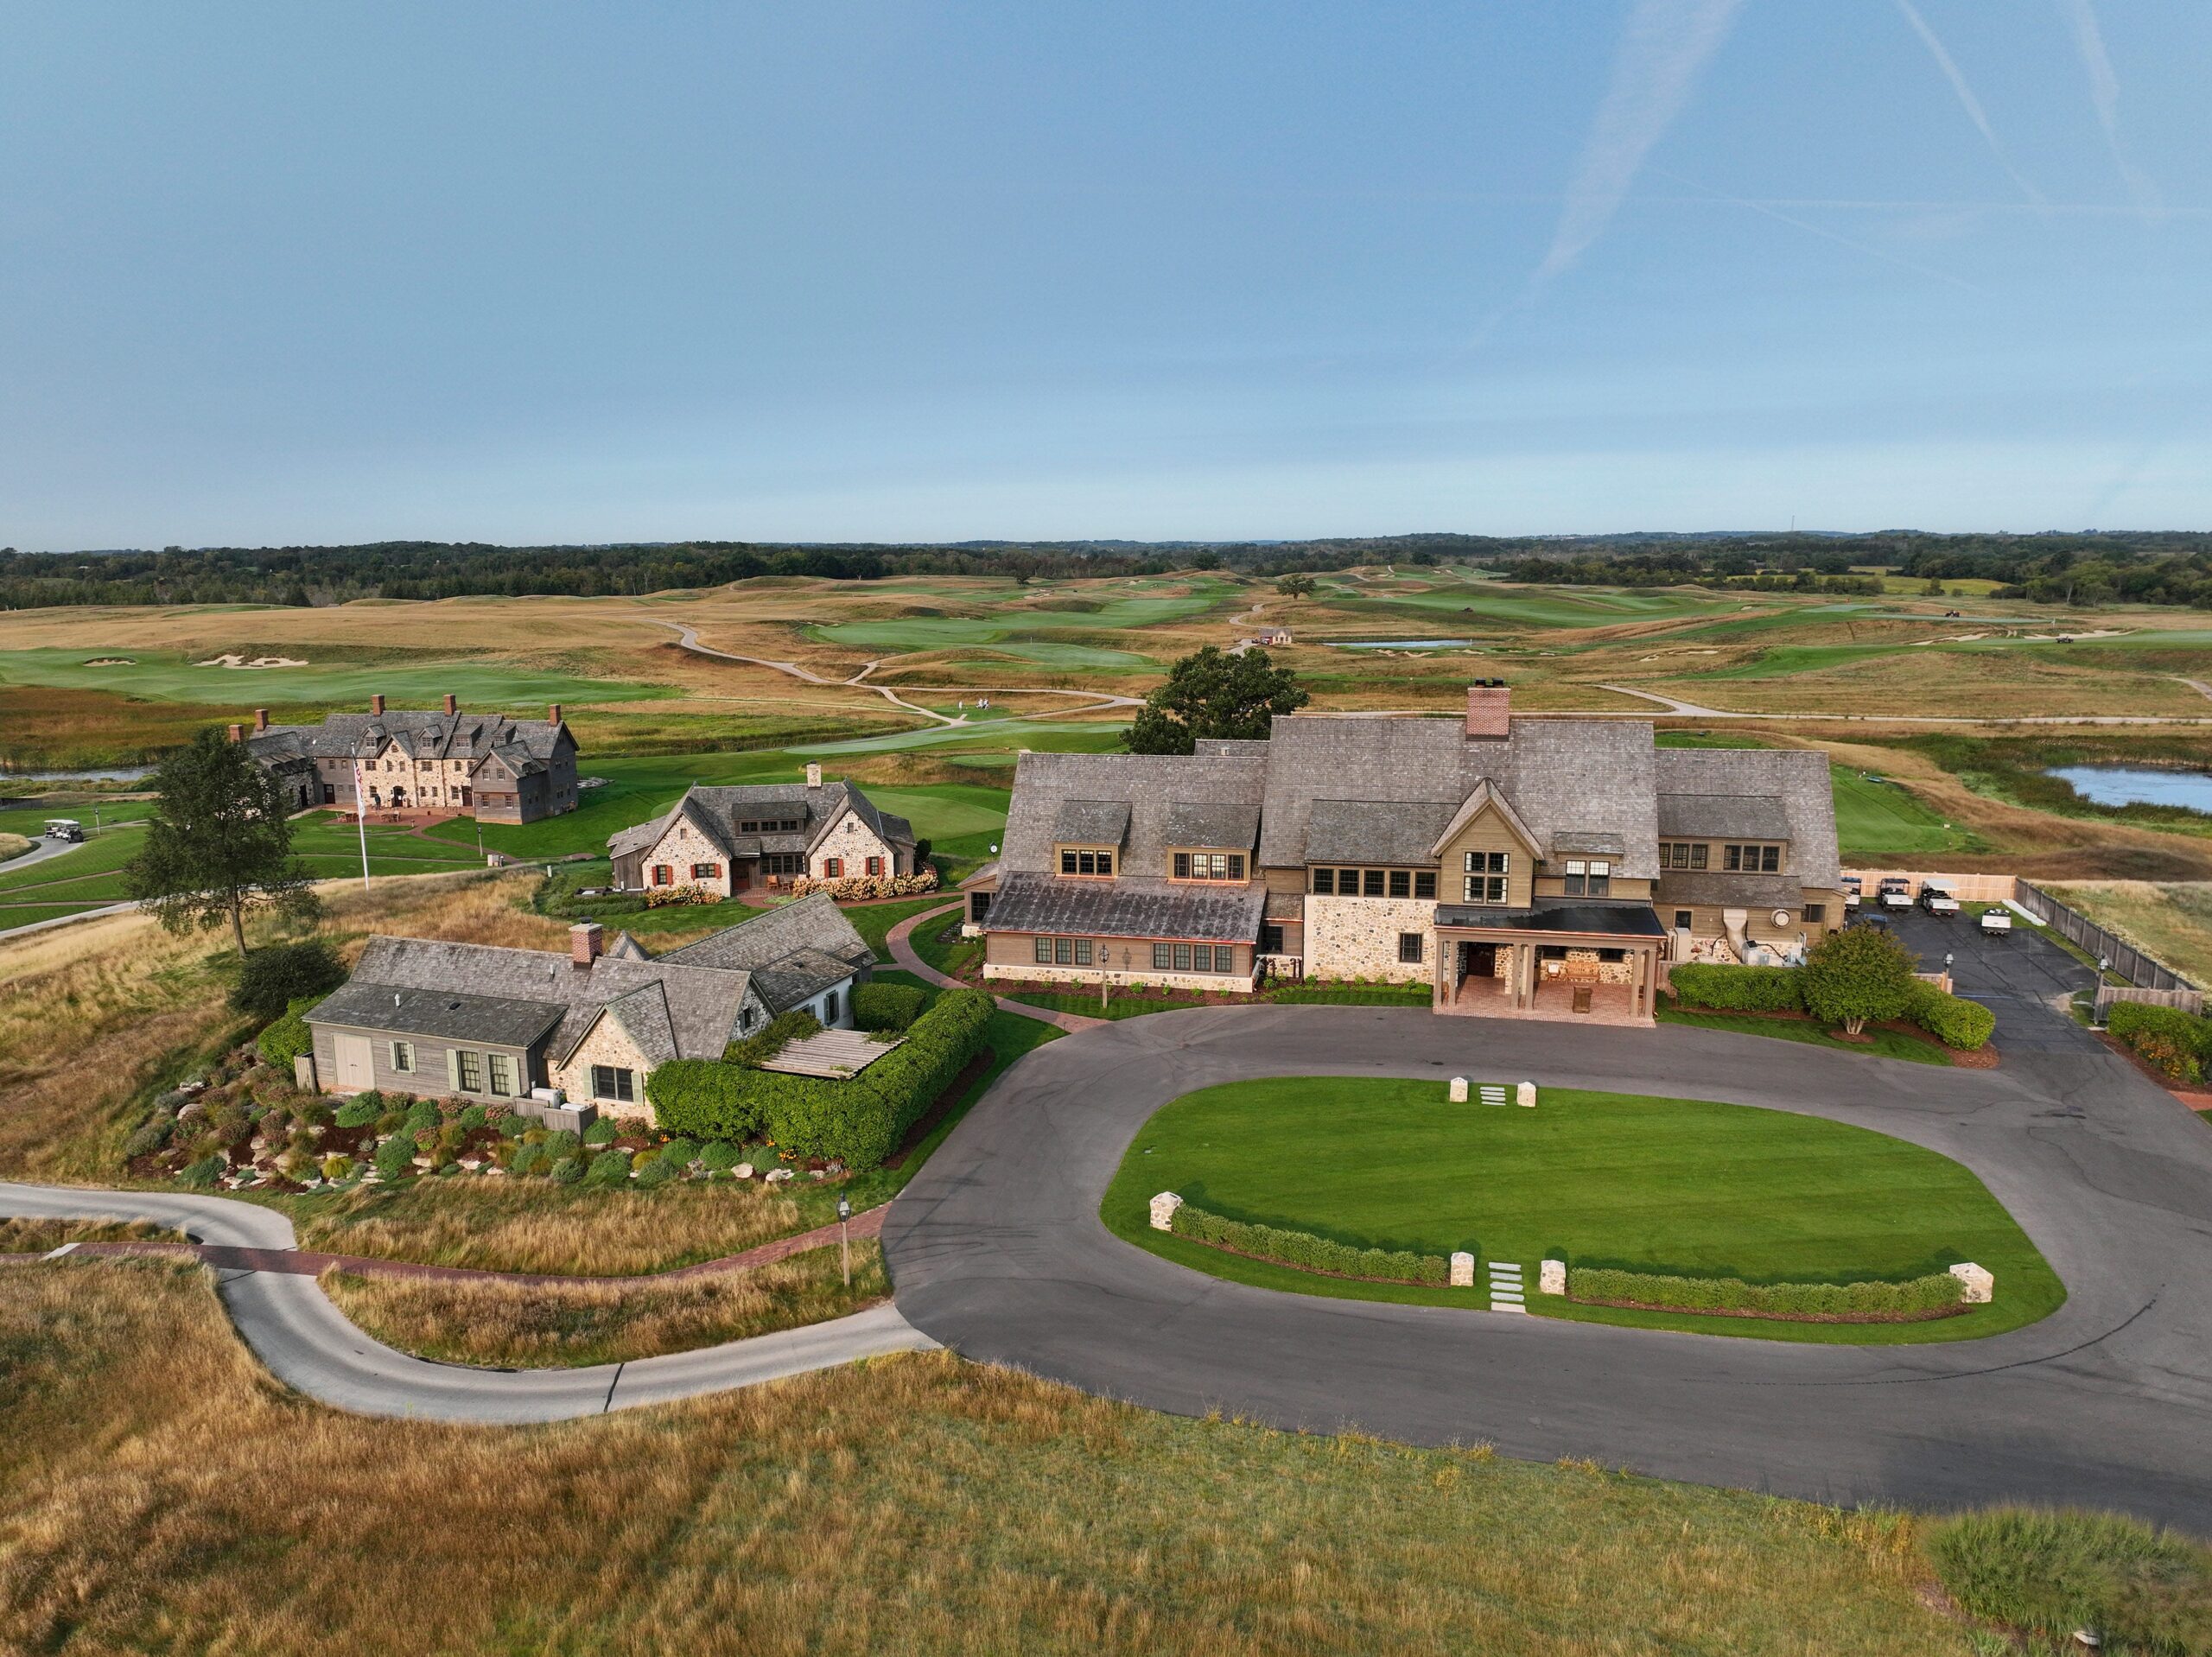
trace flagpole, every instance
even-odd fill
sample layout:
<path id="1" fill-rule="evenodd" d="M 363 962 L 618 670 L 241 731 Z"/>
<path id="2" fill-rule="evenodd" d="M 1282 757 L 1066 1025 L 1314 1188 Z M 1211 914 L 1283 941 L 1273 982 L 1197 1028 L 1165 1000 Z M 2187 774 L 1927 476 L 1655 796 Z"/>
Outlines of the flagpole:
<path id="1" fill-rule="evenodd" d="M 365 894 L 370 891 L 369 858 L 365 834 L 365 793 L 359 759 L 357 755 L 353 761 L 353 777 L 355 789 L 357 823 L 359 829 L 363 881 Z"/>

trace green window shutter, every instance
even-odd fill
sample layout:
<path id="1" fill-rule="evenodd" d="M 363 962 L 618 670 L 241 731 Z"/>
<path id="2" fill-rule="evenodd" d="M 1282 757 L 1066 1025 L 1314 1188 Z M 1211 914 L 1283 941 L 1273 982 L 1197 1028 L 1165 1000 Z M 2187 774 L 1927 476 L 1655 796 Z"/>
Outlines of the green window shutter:
<path id="1" fill-rule="evenodd" d="M 447 1067 L 449 1087 L 457 1093 L 461 1088 L 461 1079 L 458 1051 L 448 1047 L 446 1052 Z"/>

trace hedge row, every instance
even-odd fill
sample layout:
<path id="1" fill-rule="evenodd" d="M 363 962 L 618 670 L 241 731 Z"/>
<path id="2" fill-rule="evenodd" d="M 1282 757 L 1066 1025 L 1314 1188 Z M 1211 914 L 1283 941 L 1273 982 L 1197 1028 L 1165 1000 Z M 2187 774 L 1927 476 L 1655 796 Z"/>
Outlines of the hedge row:
<path id="1" fill-rule="evenodd" d="M 1299 1231 L 1235 1221 L 1200 1210 L 1185 1203 L 1175 1210 L 1171 1226 L 1173 1234 L 1290 1267 L 1354 1278 L 1435 1285 L 1449 1284 L 1449 1261 L 1445 1256 L 1355 1247 Z"/>
<path id="2" fill-rule="evenodd" d="M 1681 1005 L 1733 1012 L 1796 1012 L 1804 1010 L 1800 980 L 1796 968 L 1687 962 L 1674 966 L 1668 975 L 1674 995 Z"/>
<path id="3" fill-rule="evenodd" d="M 1980 1003 L 1945 993 L 1932 983 L 1916 980 L 1904 1016 L 1950 1048 L 1965 1051 L 1977 1051 L 1985 1044 L 1994 1030 L 1995 1014 Z"/>
<path id="4" fill-rule="evenodd" d="M 2107 1012 L 2107 1029 L 2115 1037 L 2171 1080 L 2193 1082 L 2202 1080 L 2205 1059 L 2212 1055 L 2212 1022 L 2183 1013 L 2180 1009 L 2121 1000 L 2112 1004 Z"/>
<path id="5" fill-rule="evenodd" d="M 992 996 L 976 989 L 950 990 L 913 1024 L 902 1042 L 852 1077 L 833 1080 L 750 1070 L 722 1061 L 677 1060 L 660 1065 L 647 1077 L 646 1093 L 662 1129 L 700 1140 L 739 1143 L 765 1136 L 789 1156 L 839 1161 L 855 1171 L 877 1166 L 982 1048 L 995 1007 Z"/>
<path id="6" fill-rule="evenodd" d="M 1690 1311 L 1738 1311 L 1773 1316 L 1812 1315 L 1914 1315 L 1944 1311 L 1961 1304 L 1964 1283 L 1946 1273 L 1900 1282 L 1864 1281 L 1843 1285 L 1802 1284 L 1754 1285 L 1737 1279 L 1692 1278 L 1578 1267 L 1570 1271 L 1567 1298 L 1579 1302 L 1624 1302 L 1648 1308 Z"/>
<path id="7" fill-rule="evenodd" d="M 1418 985 L 1323 986 L 1305 985 L 1280 987 L 1267 993 L 1265 1000 L 1279 1004 L 1375 1006 L 1430 1006 L 1433 992 L 1426 983 Z"/>
<path id="8" fill-rule="evenodd" d="M 928 998 L 925 991 L 918 986 L 895 983 L 871 982 L 858 987 L 853 994 L 853 1011 L 855 1025 L 864 1031 L 903 1032 L 910 1027 L 922 1012 Z"/>
<path id="9" fill-rule="evenodd" d="M 324 994 L 312 994 L 291 1000 L 283 1014 L 265 1028 L 257 1039 L 257 1047 L 263 1058 L 289 1077 L 296 1057 L 313 1053 L 312 1034 L 302 1015 L 326 998 Z"/>

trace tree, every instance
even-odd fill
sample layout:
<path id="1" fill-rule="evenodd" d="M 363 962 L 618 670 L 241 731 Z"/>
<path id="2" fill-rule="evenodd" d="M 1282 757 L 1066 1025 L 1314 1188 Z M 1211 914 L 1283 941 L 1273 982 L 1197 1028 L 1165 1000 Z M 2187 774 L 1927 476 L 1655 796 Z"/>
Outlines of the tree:
<path id="1" fill-rule="evenodd" d="M 1294 600 L 1301 600 L 1312 594 L 1315 589 L 1315 583 L 1312 576 L 1305 574 L 1294 572 L 1280 577 L 1275 583 L 1277 593 Z"/>
<path id="2" fill-rule="evenodd" d="M 1828 935 L 1809 951 L 1802 971 L 1802 990 L 1806 1008 L 1817 1019 L 1841 1025 L 1848 1035 L 1859 1035 L 1867 1022 L 1891 1019 L 1903 1014 L 1910 1002 L 1918 959 L 1885 929 L 1856 924 Z"/>
<path id="3" fill-rule="evenodd" d="M 246 911 L 267 906 L 297 920 L 311 920 L 321 911 L 307 867 L 291 856 L 291 831 L 283 796 L 274 778 L 254 761 L 245 744 L 230 742 L 211 727 L 163 759 L 154 781 L 158 797 L 142 850 L 124 869 L 128 895 L 143 902 L 163 929 L 176 933 L 229 924 L 241 961 L 247 955 L 243 921 Z"/>
<path id="4" fill-rule="evenodd" d="M 1274 714 L 1290 713 L 1311 701 L 1289 669 L 1274 667 L 1264 650 L 1255 649 L 1232 655 L 1210 644 L 1173 663 L 1167 682 L 1151 694 L 1123 737 L 1123 746 L 1133 753 L 1191 754 L 1198 739 L 1265 739 Z"/>

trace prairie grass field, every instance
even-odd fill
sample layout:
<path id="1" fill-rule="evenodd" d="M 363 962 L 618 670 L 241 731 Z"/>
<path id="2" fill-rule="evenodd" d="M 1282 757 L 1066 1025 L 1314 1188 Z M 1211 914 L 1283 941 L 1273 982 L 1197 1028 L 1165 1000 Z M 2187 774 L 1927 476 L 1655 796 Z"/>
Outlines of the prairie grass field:
<path id="1" fill-rule="evenodd" d="M 1328 1654 L 1481 1652 L 1491 1657 L 1758 1650 L 1818 1657 L 1967 1657 L 1986 1647 L 1927 1602 L 1916 1520 L 1664 1482 L 1599 1467 L 1514 1463 L 1478 1445 L 1419 1451 L 1353 1435 L 1327 1438 L 1149 1413 L 943 1353 L 897 1356 L 718 1397 L 541 1427 L 487 1428 L 370 1419 L 322 1408 L 275 1384 L 238 1342 L 200 1269 L 149 1260 L 17 1267 L 0 1305 L 0 1646 L 12 1650 L 462 1651 L 817 1653 Z"/>

